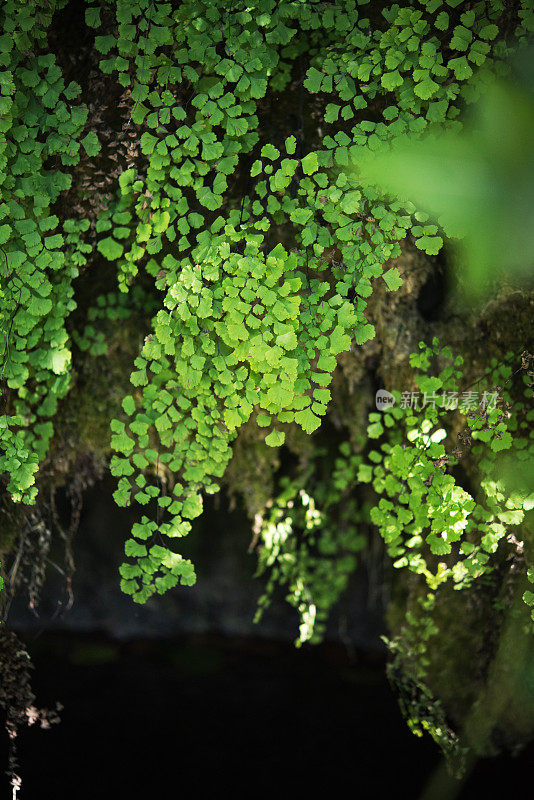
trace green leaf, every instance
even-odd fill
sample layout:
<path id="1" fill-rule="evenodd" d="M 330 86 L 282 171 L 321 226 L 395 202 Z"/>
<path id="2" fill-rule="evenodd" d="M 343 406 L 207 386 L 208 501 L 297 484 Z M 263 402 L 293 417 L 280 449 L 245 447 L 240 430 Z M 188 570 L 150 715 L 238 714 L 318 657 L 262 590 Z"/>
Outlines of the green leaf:
<path id="1" fill-rule="evenodd" d="M 134 557 L 144 557 L 147 555 L 147 551 L 146 546 L 140 544 L 134 539 L 128 539 L 125 543 L 124 551 L 127 556 Z"/>
<path id="2" fill-rule="evenodd" d="M 277 336 L 276 341 L 277 345 L 278 345 L 289 351 L 294 350 L 298 344 L 296 335 L 294 331 L 290 331 L 290 332 Z"/>
<path id="3" fill-rule="evenodd" d="M 266 444 L 271 447 L 276 447 L 280 446 L 284 443 L 285 439 L 285 432 L 274 430 L 269 433 L 265 439 Z"/>
<path id="4" fill-rule="evenodd" d="M 88 27 L 97 28 L 101 25 L 100 14 L 100 8 L 87 8 L 85 11 L 85 22 Z"/>
<path id="5" fill-rule="evenodd" d="M 268 159 L 273 161 L 277 159 L 280 155 L 279 150 L 270 143 L 263 146 L 261 150 L 261 156 Z"/>
<path id="6" fill-rule="evenodd" d="M 395 291 L 399 289 L 402 284 L 402 279 L 399 272 L 398 268 L 395 267 L 390 269 L 381 276 L 385 282 L 387 286 L 389 291 Z"/>
<path id="7" fill-rule="evenodd" d="M 430 546 L 431 552 L 436 555 L 445 555 L 451 553 L 451 545 L 440 537 L 433 534 L 427 535 L 427 541 Z"/>
<path id="8" fill-rule="evenodd" d="M 303 430 L 309 434 L 313 433 L 321 424 L 320 418 L 313 413 L 310 407 L 295 413 L 295 420 L 303 429 Z"/>
<path id="9" fill-rule="evenodd" d="M 99 153 L 101 148 L 100 143 L 96 134 L 94 131 L 90 131 L 81 141 L 81 145 L 82 144 L 87 154 L 91 157 L 95 156 Z"/>
<path id="10" fill-rule="evenodd" d="M 6 224 L 2 224 L 4 225 L 0 225 L 0 245 L 5 244 L 11 236 L 12 232 L 12 228 Z"/>
<path id="11" fill-rule="evenodd" d="M 288 155 L 292 155 L 295 153 L 296 149 L 296 137 L 292 135 L 285 140 L 285 145 L 286 151 Z"/>
<path id="12" fill-rule="evenodd" d="M 51 367 L 53 372 L 58 375 L 64 373 L 70 365 L 71 359 L 71 353 L 66 349 L 61 349 L 59 350 L 53 350 L 51 357 Z"/>
<path id="13" fill-rule="evenodd" d="M 122 402 L 122 406 L 124 410 L 127 415 L 132 416 L 135 411 L 135 403 L 133 397 L 129 395 L 124 398 Z"/>
<path id="14" fill-rule="evenodd" d="M 317 171 L 319 167 L 318 162 L 318 157 L 316 152 L 310 152 L 301 160 L 301 164 L 304 174 L 311 175 Z"/>
<path id="15" fill-rule="evenodd" d="M 443 245 L 443 239 L 438 236 L 423 236 L 415 240 L 415 244 L 417 248 L 425 252 L 430 255 L 437 255 L 441 249 Z"/>
<path id="16" fill-rule="evenodd" d="M 449 25 L 449 16 L 447 12 L 443 11 L 438 14 L 435 21 L 435 25 L 438 30 L 443 30 L 443 31 L 447 29 Z"/>
<path id="17" fill-rule="evenodd" d="M 375 439 L 380 437 L 384 432 L 384 428 L 380 420 L 378 420 L 368 425 L 367 432 L 369 437 Z M 379 416 L 375 414 L 371 414 L 368 419 Z"/>
<path id="18" fill-rule="evenodd" d="M 479 35 L 481 39 L 488 40 L 492 40 L 496 38 L 499 32 L 498 26 L 494 24 L 490 24 L 485 26 L 480 30 Z"/>
<path id="19" fill-rule="evenodd" d="M 336 355 L 342 352 L 349 350 L 351 345 L 351 339 L 342 327 L 337 325 L 330 336 L 330 349 L 333 354 Z"/>
<path id="20" fill-rule="evenodd" d="M 193 519 L 199 516 L 202 512 L 202 497 L 198 494 L 191 494 L 184 501 L 182 511 L 182 516 L 187 519 Z"/>
<path id="21" fill-rule="evenodd" d="M 123 254 L 124 246 L 111 237 L 107 237 L 97 242 L 97 248 L 101 254 L 110 261 L 117 260 Z"/>
<path id="22" fill-rule="evenodd" d="M 143 154 L 148 155 L 152 154 L 157 143 L 158 143 L 158 139 L 147 131 L 145 131 L 141 136 L 139 141 Z"/>
<path id="23" fill-rule="evenodd" d="M 454 71 L 455 77 L 459 80 L 466 80 L 473 75 L 473 70 L 469 65 L 466 57 L 462 56 L 454 59 L 450 59 L 448 63 L 448 67 Z"/>
<path id="24" fill-rule="evenodd" d="M 301 225 L 305 225 L 309 221 L 313 214 L 312 209 L 308 208 L 298 208 L 290 211 L 290 217 L 291 221 L 297 224 Z"/>
<path id="25" fill-rule="evenodd" d="M 416 84 L 414 88 L 414 91 L 417 96 L 424 100 L 428 100 L 437 92 L 440 87 L 438 83 L 437 83 L 428 76 L 422 81 Z"/>
<path id="26" fill-rule="evenodd" d="M 306 78 L 304 82 L 304 85 L 307 90 L 313 93 L 318 93 L 320 89 L 324 75 L 315 68 L 311 66 L 307 71 Z"/>
<path id="27" fill-rule="evenodd" d="M 324 118 L 325 122 L 330 123 L 335 122 L 338 118 L 341 107 L 335 104 L 329 103 L 326 107 Z"/>
<path id="28" fill-rule="evenodd" d="M 383 73 L 381 77 L 381 83 L 384 88 L 388 91 L 392 91 L 403 84 L 403 78 L 398 70 L 394 70 L 392 71 Z"/>
<path id="29" fill-rule="evenodd" d="M 241 137 L 245 135 L 248 129 L 248 125 L 246 120 L 242 118 L 228 118 L 226 125 L 226 129 L 229 136 L 236 137 Z"/>
<path id="30" fill-rule="evenodd" d="M 368 322 L 355 330 L 354 339 L 357 344 L 361 345 L 370 340 L 374 338 L 375 334 L 375 329 L 373 325 Z"/>
<path id="31" fill-rule="evenodd" d="M 360 208 L 361 198 L 361 192 L 353 190 L 348 192 L 342 197 L 340 205 L 344 213 L 349 214 L 353 214 L 358 212 Z"/>

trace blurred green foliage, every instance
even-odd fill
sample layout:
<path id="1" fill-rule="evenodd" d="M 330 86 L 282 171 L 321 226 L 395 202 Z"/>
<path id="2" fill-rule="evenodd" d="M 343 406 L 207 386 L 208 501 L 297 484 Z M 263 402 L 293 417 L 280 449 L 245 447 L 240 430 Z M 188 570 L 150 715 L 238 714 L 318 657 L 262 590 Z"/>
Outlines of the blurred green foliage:
<path id="1" fill-rule="evenodd" d="M 357 161 L 361 181 L 378 186 L 381 190 L 412 202 L 423 212 L 427 212 L 439 225 L 444 236 L 457 240 L 457 261 L 468 299 L 480 300 L 489 295 L 494 279 L 514 277 L 524 281 L 532 278 L 534 263 L 534 69 L 534 47 L 528 46 L 520 51 L 507 78 L 496 78 L 489 73 L 480 76 L 480 96 L 474 106 L 465 110 L 463 128 L 453 123 L 448 129 L 431 130 L 418 138 L 412 134 L 400 136 L 389 146 L 374 152 L 364 151 Z"/>

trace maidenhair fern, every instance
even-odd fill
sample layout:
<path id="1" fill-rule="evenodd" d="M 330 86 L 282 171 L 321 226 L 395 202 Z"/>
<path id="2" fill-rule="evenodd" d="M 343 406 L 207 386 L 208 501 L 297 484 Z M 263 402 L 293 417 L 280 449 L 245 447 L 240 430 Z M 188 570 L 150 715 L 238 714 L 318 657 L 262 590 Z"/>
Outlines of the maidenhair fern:
<path id="1" fill-rule="evenodd" d="M 260 615 L 277 583 L 288 586 L 288 599 L 302 615 L 299 642 L 319 639 L 324 630 L 324 622 L 355 566 L 354 554 L 366 545 L 365 531 L 370 523 L 377 528 L 396 569 L 406 568 L 424 578 L 431 595 L 448 580 L 459 590 L 493 569 L 491 558 L 503 538 L 513 536 L 514 527 L 522 523 L 526 511 L 534 507 L 534 496 L 528 491 L 512 490 L 499 474 L 495 463 L 501 453 L 509 453 L 515 462 L 525 466 L 534 460 L 533 412 L 528 408 L 533 392 L 518 355 L 510 352 L 500 364 L 495 358 L 485 374 L 476 380 L 476 391 L 462 384 L 462 359 L 435 339 L 430 347 L 421 341 L 419 351 L 409 357 L 415 371 L 413 392 L 392 392 L 395 403 L 386 410 L 369 413 L 366 438 L 341 443 L 330 479 L 326 479 L 320 449 L 308 468 L 292 482 L 284 477 L 282 491 L 272 506 L 266 509 L 257 532 L 261 540 L 259 572 L 270 571 L 268 590 L 260 602 Z M 481 492 L 472 495 L 455 477 L 455 467 L 466 458 L 474 458 Z M 513 403 L 508 389 L 513 373 L 522 373 L 522 398 Z M 447 363 L 436 377 L 428 374 L 436 358 Z M 375 493 L 370 503 L 364 489 L 370 483 Z M 528 590 L 523 600 L 532 606 L 534 595 Z"/>
<path id="2" fill-rule="evenodd" d="M 117 480 L 116 504 L 141 506 L 120 566 L 121 588 L 137 602 L 196 581 L 194 566 L 171 540 L 188 535 L 208 496 L 236 482 L 254 516 L 259 573 L 267 576 L 258 619 L 280 583 L 300 617 L 299 643 L 324 637 L 329 612 L 348 585 L 359 555 L 373 536 L 417 587 L 400 632 L 387 642 L 392 655 L 389 670 L 413 732 L 428 731 L 446 752 L 462 759 L 466 750 L 447 724 L 446 711 L 427 686 L 427 646 L 438 631 L 433 615 L 449 588 L 469 591 L 491 579 L 507 544 L 522 556 L 518 616 L 534 612 L 534 571 L 529 544 L 514 538 L 533 504 L 531 488 L 517 485 L 517 469 L 533 462 L 531 354 L 504 341 L 471 371 L 453 347 L 422 343 L 407 365 L 408 394 L 393 386 L 388 409 L 369 413 L 370 396 L 346 403 L 338 385 L 359 360 L 376 354 L 387 338 L 375 307 L 384 301 L 404 358 L 429 330 L 403 340 L 403 278 L 417 286 L 416 268 L 400 273 L 401 257 L 425 254 L 427 267 L 453 232 L 408 201 L 385 192 L 411 191 L 404 181 L 383 179 L 384 163 L 409 173 L 418 167 L 394 152 L 407 138 L 418 148 L 425 133 L 450 142 L 486 83 L 509 70 L 509 58 L 534 30 L 532 1 L 403 0 L 399 3 L 243 0 L 87 0 L 83 5 L 85 46 L 74 55 L 54 37 L 68 0 L 5 0 L 0 9 L 0 309 L 1 343 L 0 468 L 11 503 L 37 503 L 73 420 L 61 416 L 80 389 L 80 371 L 93 362 L 100 383 L 114 382 L 107 403 L 94 403 L 110 437 L 96 448 Z M 476 214 L 484 207 L 488 152 L 495 159 L 506 190 L 487 218 L 472 228 L 487 237 L 471 277 L 499 264 L 510 233 L 492 243 L 491 228 L 506 230 L 516 207 L 507 197 L 524 198 L 523 158 L 530 159 L 531 100 L 523 106 L 502 87 L 478 118 L 486 149 L 478 161 Z M 488 146 L 494 129 L 491 108 L 512 108 L 510 127 L 521 132 L 512 179 L 507 172 L 508 137 L 503 148 Z M 516 263 L 530 243 L 528 216 L 516 214 Z M 280 453 L 300 445 L 297 468 L 276 476 Z M 426 197 L 433 179 L 419 169 L 415 197 Z M 341 438 L 323 447 L 327 412 Z M 241 472 L 230 461 L 250 440 L 255 435 Z M 80 423 L 82 451 L 95 432 Z M 477 152 L 477 134 L 472 132 L 463 153 Z M 455 165 L 454 148 L 434 176 Z M 459 409 L 448 401 L 461 393 L 471 401 Z M 471 195 L 454 209 L 456 220 L 472 202 Z M 505 455 L 514 463 L 513 481 L 503 466 Z M 473 401 L 472 380 L 483 402 Z M 358 376 L 376 370 L 367 363 Z"/>
<path id="3" fill-rule="evenodd" d="M 77 277 L 85 246 L 81 243 L 77 252 L 66 246 L 64 224 L 50 210 L 51 206 L 70 185 L 69 168 L 77 164 L 88 110 L 72 104 L 81 88 L 72 82 L 66 86 L 53 54 L 47 52 L 47 33 L 54 11 L 65 5 L 64 1 L 35 9 L 16 0 L 8 0 L 0 11 L 1 29 L 0 42 L 0 235 L 2 282 L 1 313 L 4 336 L 2 372 L 5 400 L 0 429 L 0 470 L 9 475 L 8 491 L 16 502 L 34 503 L 36 496 L 35 475 L 48 449 L 58 402 L 69 389 L 71 353 L 64 321 L 76 306 L 72 282 Z M 84 230 L 82 221 L 70 225 L 72 232 Z M 47 166 L 52 160 L 58 167 Z"/>
<path id="4" fill-rule="evenodd" d="M 495 553 L 500 540 L 510 533 L 510 528 L 522 522 L 525 510 L 532 508 L 532 497 L 518 491 L 508 493 L 504 485 L 495 479 L 495 455 L 513 448 L 515 461 L 528 462 L 534 457 L 534 440 L 529 434 L 531 414 L 522 400 L 512 404 L 506 386 L 512 374 L 512 366 L 494 361 L 484 381 L 477 381 L 477 393 L 459 389 L 461 357 L 457 357 L 436 378 L 420 373 L 414 378 L 425 407 L 421 410 L 405 405 L 396 405 L 383 414 L 370 414 L 369 439 L 385 440 L 378 450 L 370 450 L 367 463 L 362 463 L 358 475 L 360 481 L 370 481 L 381 498 L 370 513 L 372 522 L 378 526 L 396 567 L 405 567 L 424 576 L 431 590 L 450 579 L 460 589 L 487 570 L 491 554 Z M 454 468 L 470 450 L 475 457 L 480 479 L 480 496 L 472 496 L 454 477 Z M 414 367 L 427 370 L 431 359 L 439 354 L 452 360 L 450 348 L 440 349 L 436 338 L 431 348 L 422 343 L 420 352 L 412 355 L 411 362 Z M 451 414 L 464 415 L 465 429 L 455 438 L 448 434 L 445 421 Z M 465 396 L 466 403 L 457 410 L 451 405 L 447 409 L 447 399 Z M 528 385 L 524 390 L 527 400 L 532 398 L 532 390 Z M 508 353 L 508 363 L 515 354 Z"/>
<path id="5" fill-rule="evenodd" d="M 84 21 L 93 31 L 102 75 L 127 92 L 130 124 L 141 149 L 135 165 L 121 170 L 109 203 L 94 218 L 58 218 L 51 208 L 71 184 L 71 172 L 81 159 L 98 159 L 101 146 L 75 83 L 67 85 L 46 40 L 53 16 L 67 4 L 61 0 L 34 9 L 16 0 L 7 0 L 1 11 L 0 131 L 0 243 L 2 251 L 0 311 L 4 333 L 3 378 L 7 398 L 1 421 L 1 470 L 9 476 L 8 490 L 16 502 L 35 503 L 37 472 L 49 449 L 58 402 L 68 393 L 71 379 L 71 342 L 65 322 L 77 306 L 72 282 L 100 256 L 109 262 L 121 294 L 133 293 L 142 276 L 162 298 L 150 311 L 153 326 L 131 368 L 131 390 L 122 403 L 123 414 L 111 421 L 112 473 L 119 479 L 114 498 L 123 507 L 135 501 L 148 509 L 124 547 L 130 560 L 121 566 L 122 588 L 138 602 L 195 578 L 193 566 L 174 551 L 169 540 L 186 535 L 202 510 L 204 496 L 218 491 L 238 429 L 252 417 L 264 428 L 267 445 L 280 447 L 291 422 L 310 434 L 319 428 L 331 398 L 330 386 L 339 355 L 372 339 L 376 331 L 366 317 L 366 303 L 381 278 L 392 292 L 400 287 L 399 271 L 386 262 L 400 254 L 400 242 L 409 234 L 419 249 L 435 255 L 443 244 L 437 227 L 409 204 L 385 200 L 373 188 L 361 186 L 352 166 L 360 154 L 409 131 L 415 135 L 432 126 L 457 127 L 460 108 L 477 96 L 477 72 L 483 65 L 498 73 L 513 45 L 533 27 L 530 3 L 518 3 L 513 14 L 499 1 L 480 2 L 465 12 L 459 2 L 430 0 L 377 7 L 351 0 L 336 4 L 260 1 L 255 4 L 189 0 L 178 5 L 157 0 L 87 1 Z M 416 571 L 427 570 L 421 551 L 422 531 L 431 528 L 426 540 L 434 554 L 444 554 L 461 537 L 472 510 L 484 535 L 456 568 L 455 580 L 463 580 L 483 567 L 501 533 L 499 492 L 486 483 L 486 505 L 471 506 L 463 491 L 442 477 L 439 488 L 460 517 L 444 522 L 441 512 L 413 518 L 413 503 L 438 491 L 437 485 L 426 486 L 442 448 L 429 420 L 419 431 L 409 419 L 420 472 L 412 487 L 408 452 L 392 444 L 366 476 L 391 499 L 382 499 L 373 516 L 395 557 Z M 295 99 L 293 131 L 283 125 L 268 138 L 261 122 L 266 106 L 291 91 Z M 107 350 L 96 316 L 72 336 L 78 347 L 97 357 Z M 487 431 L 502 431 L 492 420 L 489 428 L 473 428 L 473 437 L 488 449 Z M 311 109 L 318 125 L 312 130 L 308 122 Z M 443 579 L 439 568 L 430 582 Z M 88 240 L 96 235 L 96 254 Z"/>

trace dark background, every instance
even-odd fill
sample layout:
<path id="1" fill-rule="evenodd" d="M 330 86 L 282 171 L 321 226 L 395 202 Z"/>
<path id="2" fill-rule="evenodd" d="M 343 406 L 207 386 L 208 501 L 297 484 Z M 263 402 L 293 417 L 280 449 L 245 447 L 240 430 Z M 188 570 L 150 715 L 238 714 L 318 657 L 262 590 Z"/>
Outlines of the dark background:
<path id="1" fill-rule="evenodd" d="M 459 782 L 446 774 L 438 748 L 428 736 L 418 739 L 409 732 L 386 678 L 383 609 L 388 594 L 379 590 L 388 580 L 379 554 L 361 565 L 344 600 L 335 614 L 324 645 L 293 647 L 299 620 L 280 595 L 259 626 L 251 622 L 262 580 L 253 578 L 256 556 L 247 554 L 250 524 L 221 497 L 218 507 L 209 507 L 183 545 L 196 564 L 199 579 L 195 587 L 179 589 L 140 608 L 119 592 L 117 569 L 133 511 L 116 508 L 111 496 L 112 480 L 104 480 L 86 494 L 80 527 L 74 539 L 74 606 L 67 611 L 64 579 L 51 563 L 38 618 L 27 611 L 23 595 L 12 607 L 9 622 L 26 644 L 34 665 L 33 684 L 38 706 L 64 705 L 61 723 L 43 732 L 36 725 L 21 732 L 18 748 L 23 800 L 50 798 L 159 798 L 186 792 L 198 796 L 223 792 L 235 796 L 272 792 L 284 796 L 323 793 L 374 798 L 401 797 L 429 800 L 441 798 L 526 797 L 534 763 L 534 750 L 475 763 L 466 778 Z M 65 524 L 70 511 L 67 494 L 58 503 Z M 49 555 L 52 562 L 61 565 L 61 548 L 57 542 Z M 6 778 L 0 796 L 12 797 Z"/>

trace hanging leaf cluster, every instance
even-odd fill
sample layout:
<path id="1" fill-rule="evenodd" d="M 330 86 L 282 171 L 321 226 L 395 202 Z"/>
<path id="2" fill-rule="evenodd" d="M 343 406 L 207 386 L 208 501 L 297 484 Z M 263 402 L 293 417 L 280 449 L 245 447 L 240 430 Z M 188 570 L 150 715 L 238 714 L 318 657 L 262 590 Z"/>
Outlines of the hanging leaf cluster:
<path id="1" fill-rule="evenodd" d="M 129 98 L 129 121 L 139 149 L 134 162 L 121 168 L 109 203 L 100 205 L 95 217 L 57 215 L 81 159 L 99 159 L 101 146 L 77 83 L 66 84 L 46 38 L 54 16 L 64 8 L 67 0 L 55 0 L 34 8 L 9 0 L 0 9 L 0 221 L 1 275 L 0 316 L 4 340 L 2 373 L 4 407 L 0 422 L 0 470 L 8 476 L 8 490 L 15 502 L 35 503 L 37 472 L 49 449 L 57 406 L 71 386 L 73 345 L 99 358 L 107 348 L 96 311 L 71 336 L 68 322 L 78 303 L 72 282 L 103 260 L 123 296 L 149 286 L 151 329 L 130 369 L 131 390 L 111 424 L 111 472 L 119 479 L 114 497 L 121 507 L 136 502 L 148 510 L 124 546 L 128 561 L 121 566 L 122 588 L 138 602 L 195 579 L 194 566 L 176 552 L 170 540 L 186 535 L 203 508 L 203 496 L 218 491 L 238 429 L 254 418 L 271 447 L 280 447 L 291 424 L 311 435 L 321 424 L 331 398 L 330 386 L 339 355 L 372 339 L 376 332 L 366 317 L 367 301 L 379 281 L 395 292 L 400 286 L 399 272 L 387 262 L 401 253 L 400 243 L 409 235 L 424 252 L 435 255 L 443 244 L 436 227 L 410 203 L 390 202 L 360 183 L 353 167 L 362 149 L 371 150 L 405 132 L 419 133 L 432 126 L 455 128 L 461 106 L 476 96 L 476 72 L 483 66 L 498 72 L 508 53 L 533 25 L 529 2 L 519 2 L 513 16 L 498 0 L 481 1 L 464 13 L 460 2 L 432 0 L 374 7 L 354 0 L 333 4 L 260 0 L 253 6 L 216 0 L 188 0 L 179 4 L 154 0 L 87 0 L 84 23 L 92 30 L 100 74 Z M 439 539 L 435 519 L 430 546 L 435 553 L 451 546 L 470 507 L 461 491 L 443 480 L 441 487 L 460 516 Z M 500 534 L 484 516 L 486 542 L 461 562 L 471 575 Z M 271 129 L 263 125 L 269 106 L 290 97 L 295 117 Z M 119 324 L 123 307 L 113 291 L 95 307 Z M 409 466 L 395 449 L 386 457 L 387 469 L 409 478 Z M 388 545 L 413 568 L 422 563 L 391 533 Z M 380 506 L 375 521 L 382 531 L 388 528 L 391 509 Z M 396 510 L 406 514 L 420 491 L 419 483 Z M 415 538 L 427 522 L 418 518 L 411 522 Z M 421 448 L 432 434 L 425 428 L 416 443 Z M 389 481 L 387 491 L 403 494 Z"/>

